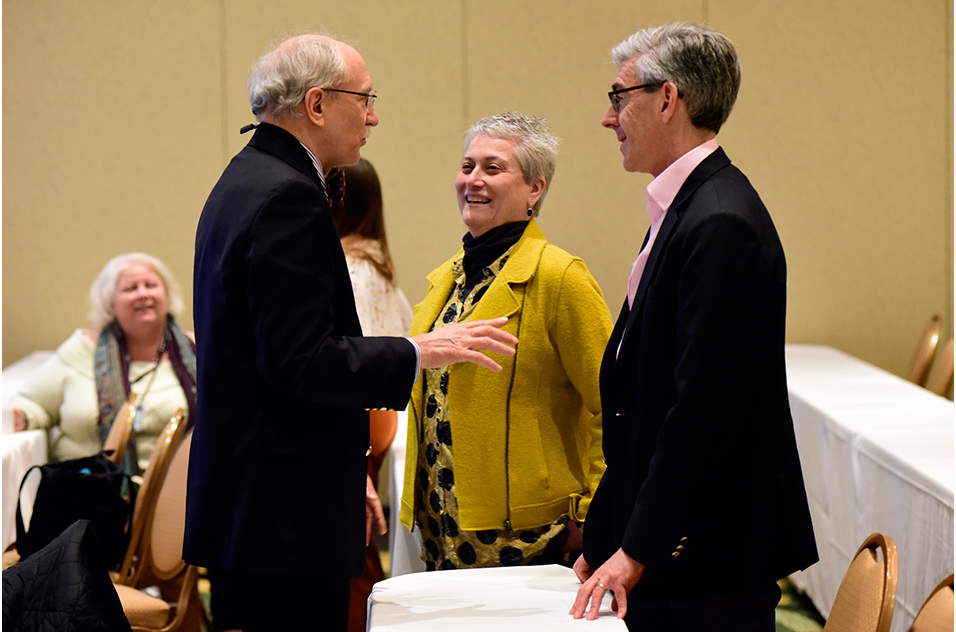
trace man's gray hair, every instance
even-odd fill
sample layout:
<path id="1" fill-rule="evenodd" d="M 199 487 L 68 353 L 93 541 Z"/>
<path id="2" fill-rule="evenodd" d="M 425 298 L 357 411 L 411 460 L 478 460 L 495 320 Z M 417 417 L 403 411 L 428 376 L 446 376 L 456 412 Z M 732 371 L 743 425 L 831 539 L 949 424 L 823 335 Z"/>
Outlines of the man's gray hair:
<path id="1" fill-rule="evenodd" d="M 620 67 L 636 57 L 635 70 L 640 83 L 662 84 L 668 80 L 676 85 L 687 107 L 692 123 L 697 127 L 718 132 L 729 116 L 737 96 L 741 79 L 741 72 L 735 49 L 724 35 L 702 26 L 684 23 L 672 23 L 636 32 L 612 50 L 613 61 Z"/>
<path id="2" fill-rule="evenodd" d="M 509 139 L 515 141 L 515 154 L 526 182 L 530 183 L 540 176 L 545 178 L 544 191 L 532 208 L 536 217 L 538 214 L 555 172 L 559 139 L 552 131 L 544 118 L 532 117 L 517 112 L 505 112 L 477 120 L 465 133 L 465 152 L 475 137 L 481 134 L 497 138 Z"/>
<path id="3" fill-rule="evenodd" d="M 94 328 L 101 329 L 113 319 L 112 304 L 116 294 L 116 284 L 121 273 L 133 264 L 141 264 L 153 270 L 162 280 L 167 296 L 168 313 L 176 317 L 183 311 L 183 298 L 179 285 L 167 266 L 157 258 L 145 253 L 134 252 L 118 255 L 109 260 L 91 285 L 88 298 L 89 304 L 89 319 Z"/>
<path id="4" fill-rule="evenodd" d="M 277 119 L 285 115 L 301 116 L 298 107 L 303 101 L 308 90 L 316 87 L 325 89 L 348 81 L 346 66 L 337 42 L 329 37 L 317 34 L 303 34 L 284 41 L 262 56 L 255 65 L 248 80 L 249 98 L 253 114 L 261 122 L 264 114 L 269 113 Z"/>

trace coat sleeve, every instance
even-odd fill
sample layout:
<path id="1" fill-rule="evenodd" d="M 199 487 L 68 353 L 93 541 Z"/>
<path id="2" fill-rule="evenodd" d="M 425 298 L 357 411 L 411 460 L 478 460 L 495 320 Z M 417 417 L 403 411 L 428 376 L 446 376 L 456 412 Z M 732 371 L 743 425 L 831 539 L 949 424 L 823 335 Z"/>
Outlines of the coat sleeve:
<path id="1" fill-rule="evenodd" d="M 592 498 L 605 470 L 602 445 L 602 417 L 599 378 L 601 360 L 611 331 L 610 315 L 599 286 L 580 259 L 573 259 L 563 275 L 555 311 L 556 316 L 551 335 L 565 371 L 584 403 L 588 415 L 585 460 L 579 465 L 586 474 L 588 489 L 585 494 L 573 497 L 569 516 L 578 521 L 584 521 Z"/>
<path id="2" fill-rule="evenodd" d="M 405 408 L 415 375 L 415 352 L 411 343 L 403 338 L 362 338 L 355 309 L 352 290 L 341 247 L 325 201 L 318 190 L 303 183 L 292 183 L 279 188 L 261 208 L 250 231 L 246 262 L 248 307 L 256 341 L 256 365 L 259 373 L 277 393 L 298 400 L 349 406 Z"/>

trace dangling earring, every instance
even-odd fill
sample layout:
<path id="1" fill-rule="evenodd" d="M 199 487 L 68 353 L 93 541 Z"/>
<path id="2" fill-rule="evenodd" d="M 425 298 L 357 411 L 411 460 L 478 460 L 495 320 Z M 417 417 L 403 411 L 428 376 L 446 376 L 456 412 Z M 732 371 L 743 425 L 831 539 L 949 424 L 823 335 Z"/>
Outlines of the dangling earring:
<path id="1" fill-rule="evenodd" d="M 533 213 L 534 213 L 533 209 L 530 206 L 527 210 L 527 213 L 528 217 L 533 217 Z"/>

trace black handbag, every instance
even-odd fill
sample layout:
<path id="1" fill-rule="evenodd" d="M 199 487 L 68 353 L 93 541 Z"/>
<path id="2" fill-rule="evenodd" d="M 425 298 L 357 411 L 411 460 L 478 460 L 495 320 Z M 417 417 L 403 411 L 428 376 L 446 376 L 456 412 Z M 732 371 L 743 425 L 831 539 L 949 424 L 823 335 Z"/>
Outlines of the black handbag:
<path id="1" fill-rule="evenodd" d="M 22 499 L 18 497 L 16 517 L 17 551 L 22 559 L 43 548 L 77 520 L 84 519 L 90 520 L 109 567 L 114 568 L 123 561 L 130 541 L 132 517 L 138 486 L 121 468 L 107 459 L 102 453 L 93 456 L 31 467 L 23 477 L 20 487 L 21 496 L 24 483 L 33 469 L 39 469 L 41 478 L 37 491 L 29 530 L 25 529 L 21 512 Z"/>

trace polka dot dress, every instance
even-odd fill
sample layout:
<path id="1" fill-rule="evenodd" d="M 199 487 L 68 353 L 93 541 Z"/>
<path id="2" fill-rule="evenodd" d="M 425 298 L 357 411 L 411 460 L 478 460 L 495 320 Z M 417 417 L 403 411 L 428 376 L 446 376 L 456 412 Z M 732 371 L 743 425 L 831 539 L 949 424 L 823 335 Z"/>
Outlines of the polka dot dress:
<path id="1" fill-rule="evenodd" d="M 569 517 L 563 515 L 551 525 L 514 532 L 506 528 L 464 532 L 458 525 L 459 512 L 455 487 L 453 449 L 453 420 L 449 418 L 447 404 L 449 388 L 449 372 L 447 368 L 424 371 L 423 439 L 420 447 L 416 490 L 416 525 L 420 530 L 423 544 L 422 557 L 428 570 L 521 565 L 532 563 L 556 563 L 561 559 L 556 536 L 564 529 Z M 456 285 L 432 330 L 467 319 L 509 257 L 510 249 L 492 264 L 484 268 L 483 277 L 469 293 L 465 288 L 465 277 L 461 257 L 455 263 Z"/>

